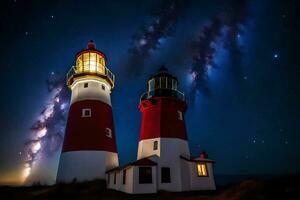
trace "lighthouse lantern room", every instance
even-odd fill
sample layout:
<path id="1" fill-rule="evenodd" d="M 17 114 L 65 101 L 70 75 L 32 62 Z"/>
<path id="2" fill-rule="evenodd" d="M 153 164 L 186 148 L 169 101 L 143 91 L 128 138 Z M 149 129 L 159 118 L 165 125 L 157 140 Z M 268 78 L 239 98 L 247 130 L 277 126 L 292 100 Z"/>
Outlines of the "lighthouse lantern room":
<path id="1" fill-rule="evenodd" d="M 96 49 L 96 44 L 92 41 L 88 43 L 87 49 L 78 52 L 75 58 L 76 63 L 67 74 L 67 85 L 71 90 L 71 98 L 70 107 L 63 146 L 57 175 L 57 182 L 68 182 L 74 179 L 81 181 L 91 180 L 96 178 L 105 179 L 105 171 L 118 166 L 118 158 L 112 112 L 111 101 L 110 95 L 115 83 L 115 76 L 106 66 L 106 58 L 103 52 Z"/>

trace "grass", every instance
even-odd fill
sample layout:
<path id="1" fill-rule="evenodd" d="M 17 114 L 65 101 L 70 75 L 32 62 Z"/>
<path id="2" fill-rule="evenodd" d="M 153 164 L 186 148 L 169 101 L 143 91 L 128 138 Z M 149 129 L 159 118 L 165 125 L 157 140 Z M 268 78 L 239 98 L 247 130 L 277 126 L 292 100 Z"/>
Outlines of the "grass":
<path id="1" fill-rule="evenodd" d="M 243 200 L 282 199 L 282 200 L 295 199 L 300 194 L 300 186 L 299 177 L 293 176 L 295 177 L 288 177 L 264 181 L 252 179 L 243 181 L 233 184 L 218 187 L 217 191 L 201 191 L 177 193 L 173 193 L 164 191 L 160 191 L 158 194 L 138 195 L 131 195 L 116 191 L 106 189 L 104 180 L 96 180 L 88 182 L 79 183 L 75 182 L 66 184 L 67 183 L 62 183 L 51 186 L 41 185 L 37 183 L 29 187 L 14 187 L 4 186 L 0 187 L 0 200 L 19 200 L 23 199 L 28 200 L 36 199 L 40 200 L 53 199 L 71 199 L 80 200 L 84 199 L 93 200 L 95 199 L 100 200 L 129 200 L 133 199 L 148 200 L 213 200 Z"/>

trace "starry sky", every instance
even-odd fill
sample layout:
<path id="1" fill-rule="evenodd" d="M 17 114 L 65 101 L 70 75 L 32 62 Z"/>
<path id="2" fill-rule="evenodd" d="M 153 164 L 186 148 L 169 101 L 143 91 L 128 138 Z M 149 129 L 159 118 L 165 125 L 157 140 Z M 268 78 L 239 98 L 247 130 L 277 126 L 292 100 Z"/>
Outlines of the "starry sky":
<path id="1" fill-rule="evenodd" d="M 136 159 L 141 114 L 137 108 L 141 94 L 146 91 L 146 81 L 163 64 L 180 80 L 180 89 L 187 95 L 188 109 L 185 116 L 191 153 L 196 157 L 202 149 L 208 152 L 209 157 L 216 160 L 215 174 L 294 174 L 300 172 L 300 91 L 299 41 L 298 4 L 296 0 L 248 0 L 243 7 L 236 6 L 238 1 L 211 0 L 211 1 L 198 0 L 181 1 L 170 15 L 166 15 L 173 1 L 146 0 L 114 1 L 73 0 L 55 1 L 8 0 L 2 2 L 0 17 L 1 26 L 0 49 L 1 82 L 0 115 L 1 134 L 0 145 L 0 184 L 17 184 L 21 182 L 24 165 L 24 149 L 32 134 L 31 128 L 51 98 L 51 93 L 47 88 L 47 81 L 53 77 L 63 77 L 74 63 L 74 57 L 77 52 L 85 48 L 88 40 L 95 40 L 98 49 L 106 54 L 108 61 L 107 67 L 116 75 L 116 87 L 112 94 L 112 103 L 120 163 L 124 164 Z M 32 172 L 31 180 L 40 180 L 46 183 L 54 183 L 61 148 L 55 148 L 51 153 L 40 156 L 37 166 Z M 214 26 L 216 16 L 224 19 L 228 15 L 230 20 L 221 21 L 222 26 Z M 196 64 L 202 55 L 206 55 L 205 68 Z M 153 30 L 151 26 L 160 20 L 160 26 Z M 149 31 L 156 33 L 149 36 Z"/>

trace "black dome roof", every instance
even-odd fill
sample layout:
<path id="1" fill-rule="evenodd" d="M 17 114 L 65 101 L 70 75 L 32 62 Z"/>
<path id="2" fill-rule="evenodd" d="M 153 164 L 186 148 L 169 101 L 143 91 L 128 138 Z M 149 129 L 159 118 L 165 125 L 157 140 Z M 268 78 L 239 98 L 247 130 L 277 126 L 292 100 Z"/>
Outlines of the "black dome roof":
<path id="1" fill-rule="evenodd" d="M 176 80 L 177 81 L 178 81 L 177 77 L 174 76 L 169 73 L 167 67 L 166 69 L 165 65 L 161 65 L 156 74 L 155 74 L 149 78 L 149 80 L 153 78 L 160 77 L 171 77 L 171 78 Z"/>

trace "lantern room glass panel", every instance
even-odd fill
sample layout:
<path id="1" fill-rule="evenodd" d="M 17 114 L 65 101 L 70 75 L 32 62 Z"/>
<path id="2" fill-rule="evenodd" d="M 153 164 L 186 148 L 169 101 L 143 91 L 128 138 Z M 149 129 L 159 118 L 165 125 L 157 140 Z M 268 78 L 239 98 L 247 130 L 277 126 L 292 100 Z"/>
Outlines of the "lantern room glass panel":
<path id="1" fill-rule="evenodd" d="M 161 77 L 161 81 L 160 88 L 162 89 L 166 89 L 167 87 L 166 88 L 167 83 L 166 79 L 168 78 L 166 77 Z"/>
<path id="2" fill-rule="evenodd" d="M 148 91 L 153 91 L 154 89 L 154 84 L 155 86 L 154 79 L 150 79 L 152 80 L 149 80 L 148 84 L 149 86 Z"/>
<path id="3" fill-rule="evenodd" d="M 174 78 L 172 81 L 172 88 L 173 90 L 177 90 L 177 82 Z"/>
<path id="4" fill-rule="evenodd" d="M 96 64 L 96 53 L 90 53 L 90 60 L 89 58 L 90 64 L 90 72 L 96 72 L 97 69 Z"/>
<path id="5" fill-rule="evenodd" d="M 160 87 L 160 77 L 156 77 L 155 80 L 155 89 L 159 89 Z"/>
<path id="6" fill-rule="evenodd" d="M 169 77 L 167 77 L 167 87 L 168 89 L 172 89 L 172 81 L 173 79 Z"/>

